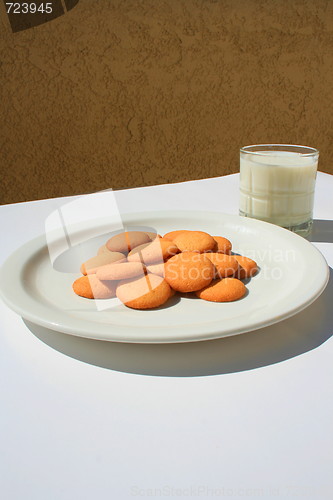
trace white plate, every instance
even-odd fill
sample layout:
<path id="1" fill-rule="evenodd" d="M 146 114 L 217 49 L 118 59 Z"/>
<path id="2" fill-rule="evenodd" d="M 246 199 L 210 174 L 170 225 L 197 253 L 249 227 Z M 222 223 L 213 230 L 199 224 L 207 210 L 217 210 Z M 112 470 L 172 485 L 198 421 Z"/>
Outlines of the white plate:
<path id="1" fill-rule="evenodd" d="M 13 253 L 1 269 L 0 288 L 4 301 L 14 310 L 28 320 L 51 329 L 73 335 L 102 340 L 141 343 L 161 343 L 206 340 L 238 334 L 270 325 L 298 313 L 312 303 L 323 291 L 328 281 L 329 272 L 327 264 L 321 253 L 308 241 L 286 230 L 271 224 L 248 218 L 209 212 L 169 212 L 126 214 L 121 217 L 127 230 L 136 227 L 155 229 L 161 234 L 178 229 L 202 230 L 214 235 L 223 235 L 233 242 L 233 251 L 254 258 L 260 266 L 260 272 L 247 284 L 248 294 L 241 300 L 229 303 L 214 303 L 190 297 L 173 298 L 170 305 L 153 310 L 141 311 L 130 309 L 121 304 L 106 310 L 98 310 L 94 301 L 77 297 L 72 290 L 71 284 L 79 275 L 79 264 L 92 255 L 108 236 L 104 234 L 72 249 L 61 256 L 54 269 L 51 264 L 44 236 L 34 239 Z"/>

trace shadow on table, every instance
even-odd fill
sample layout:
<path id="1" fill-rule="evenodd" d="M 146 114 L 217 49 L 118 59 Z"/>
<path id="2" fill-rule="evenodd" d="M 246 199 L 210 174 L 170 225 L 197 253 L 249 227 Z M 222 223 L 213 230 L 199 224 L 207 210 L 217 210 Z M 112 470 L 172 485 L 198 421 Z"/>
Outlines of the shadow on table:
<path id="1" fill-rule="evenodd" d="M 307 239 L 313 242 L 320 242 L 333 243 L 333 220 L 324 220 L 316 219 L 313 221 L 313 225 L 311 233 Z"/>
<path id="2" fill-rule="evenodd" d="M 333 270 L 330 268 L 330 278 L 327 287 L 321 296 L 311 305 L 302 312 L 288 319 L 266 328 L 243 334 L 216 340 L 175 344 L 131 344 L 91 340 L 59 333 L 25 321 L 26 325 L 35 336 L 51 347 L 71 357 L 87 363 L 116 371 L 146 375 L 187 377 L 232 373 L 266 366 L 286 360 L 314 349 L 330 338 L 333 333 Z"/>

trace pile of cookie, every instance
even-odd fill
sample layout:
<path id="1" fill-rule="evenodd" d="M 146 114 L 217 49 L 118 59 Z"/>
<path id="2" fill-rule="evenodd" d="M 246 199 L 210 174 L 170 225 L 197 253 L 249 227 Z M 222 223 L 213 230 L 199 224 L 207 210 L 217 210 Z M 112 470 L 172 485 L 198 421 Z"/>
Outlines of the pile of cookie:
<path id="1" fill-rule="evenodd" d="M 246 294 L 246 286 L 241 280 L 252 277 L 259 270 L 256 262 L 248 257 L 232 254 L 232 244 L 227 238 L 220 236 L 212 236 L 204 231 L 178 230 L 167 233 L 163 237 L 155 233 L 139 231 L 127 231 L 111 237 L 98 251 L 97 255 L 82 264 L 80 270 L 83 275 L 73 283 L 73 290 L 79 296 L 91 299 L 107 299 L 116 297 L 128 307 L 136 309 L 149 309 L 159 307 L 177 292 L 188 294 L 193 292 L 201 299 L 216 302 L 228 302 L 238 300 Z"/>

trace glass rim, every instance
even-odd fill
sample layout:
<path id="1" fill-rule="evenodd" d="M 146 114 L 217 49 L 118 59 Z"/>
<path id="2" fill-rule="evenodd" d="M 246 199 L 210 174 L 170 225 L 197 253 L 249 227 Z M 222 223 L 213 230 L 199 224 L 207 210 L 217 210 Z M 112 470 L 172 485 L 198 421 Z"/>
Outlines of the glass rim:
<path id="1" fill-rule="evenodd" d="M 240 148 L 240 153 L 253 154 L 262 156 L 266 156 L 267 151 L 263 150 L 257 150 L 254 148 L 271 148 L 270 152 L 271 151 L 284 151 L 288 153 L 296 152 L 292 150 L 298 149 L 303 150 L 308 152 L 304 152 L 296 151 L 297 153 L 303 157 L 307 157 L 319 155 L 319 150 L 315 148 L 307 146 L 302 145 L 286 144 L 257 144 L 253 145 L 244 146 Z"/>

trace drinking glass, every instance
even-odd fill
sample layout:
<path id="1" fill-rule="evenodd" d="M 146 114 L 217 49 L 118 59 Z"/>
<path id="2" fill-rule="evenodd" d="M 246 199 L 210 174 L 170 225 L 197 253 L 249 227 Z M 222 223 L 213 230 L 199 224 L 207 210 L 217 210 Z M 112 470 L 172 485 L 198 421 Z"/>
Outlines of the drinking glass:
<path id="1" fill-rule="evenodd" d="M 263 144 L 241 147 L 240 152 L 240 215 L 266 221 L 286 228 L 303 236 L 309 235 L 312 226 L 315 183 L 318 163 L 319 153 L 317 149 L 305 146 L 278 144 Z"/>

